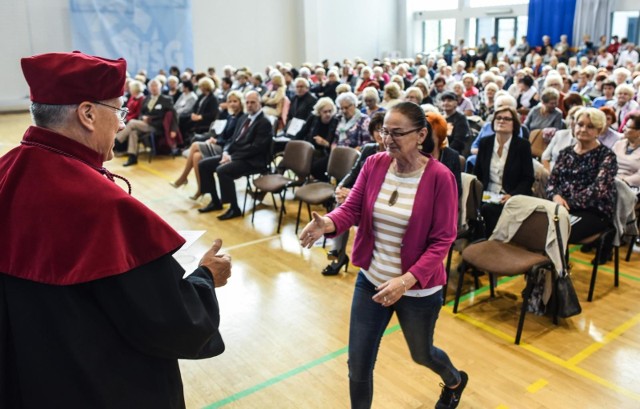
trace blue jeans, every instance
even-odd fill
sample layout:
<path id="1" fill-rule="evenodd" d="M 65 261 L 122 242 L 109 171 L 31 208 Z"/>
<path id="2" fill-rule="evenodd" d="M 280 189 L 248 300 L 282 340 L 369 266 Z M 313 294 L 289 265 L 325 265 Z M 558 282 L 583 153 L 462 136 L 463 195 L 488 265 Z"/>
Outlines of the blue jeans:
<path id="1" fill-rule="evenodd" d="M 373 372 L 381 338 L 394 312 L 396 312 L 413 360 L 417 363 L 426 366 L 439 375 L 445 385 L 454 386 L 460 382 L 460 375 L 445 352 L 433 346 L 433 337 L 435 325 L 442 302 L 442 290 L 428 297 L 414 297 L 404 296 L 391 307 L 384 307 L 371 299 L 376 293 L 375 286 L 360 272 L 357 279 L 352 303 L 349 340 L 349 353 L 348 357 L 351 405 L 352 408 L 371 408 L 373 393 Z"/>

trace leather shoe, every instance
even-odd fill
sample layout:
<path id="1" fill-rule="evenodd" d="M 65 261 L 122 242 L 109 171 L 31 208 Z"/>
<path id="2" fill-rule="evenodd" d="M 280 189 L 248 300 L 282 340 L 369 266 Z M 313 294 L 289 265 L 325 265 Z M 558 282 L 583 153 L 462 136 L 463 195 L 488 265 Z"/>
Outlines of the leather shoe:
<path id="1" fill-rule="evenodd" d="M 216 217 L 220 220 L 226 220 L 234 218 L 239 217 L 243 214 L 242 213 L 240 209 L 231 207 L 223 214 Z"/>
<path id="2" fill-rule="evenodd" d="M 136 155 L 129 155 L 127 162 L 124 163 L 123 166 L 126 167 L 130 166 L 135 165 L 138 163 Z"/>
<path id="3" fill-rule="evenodd" d="M 221 203 L 217 202 L 211 201 L 208 205 L 203 208 L 201 208 L 197 209 L 199 213 L 205 213 L 215 211 L 222 210 L 223 207 Z"/>

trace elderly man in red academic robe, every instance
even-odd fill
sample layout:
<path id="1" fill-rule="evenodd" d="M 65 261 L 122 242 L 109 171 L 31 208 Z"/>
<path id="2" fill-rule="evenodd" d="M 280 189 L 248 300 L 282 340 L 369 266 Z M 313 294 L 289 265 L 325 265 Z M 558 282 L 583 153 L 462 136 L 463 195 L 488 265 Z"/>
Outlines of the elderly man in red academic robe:
<path id="1" fill-rule="evenodd" d="M 109 60 L 76 52 L 44 54 L 22 59 L 22 69 L 31 91 L 33 125 L 26 132 L 19 146 L 0 158 L 0 359 L 0 408 L 183 408 L 185 404 L 177 359 L 208 358 L 222 353 L 225 347 L 219 332 L 219 312 L 215 288 L 225 284 L 231 272 L 230 256 L 217 254 L 222 242 L 217 240 L 191 275 L 183 279 L 184 271 L 171 255 L 185 242 L 168 224 L 115 183 L 117 177 L 103 167 L 104 161 L 111 159 L 115 133 L 124 127 L 122 102 L 126 65 L 124 59 Z"/>

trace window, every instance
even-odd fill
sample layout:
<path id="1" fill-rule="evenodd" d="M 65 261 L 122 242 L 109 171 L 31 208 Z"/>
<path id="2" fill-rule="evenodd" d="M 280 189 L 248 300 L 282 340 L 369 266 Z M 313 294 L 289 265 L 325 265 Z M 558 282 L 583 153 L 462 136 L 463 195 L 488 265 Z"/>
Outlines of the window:
<path id="1" fill-rule="evenodd" d="M 618 11 L 620 12 L 613 12 L 611 36 L 616 35 L 621 39 L 626 38 L 631 42 L 638 44 L 640 38 L 639 34 L 640 24 L 639 25 L 640 12 L 634 11 Z"/>
<path id="2" fill-rule="evenodd" d="M 455 35 L 456 25 L 456 21 L 455 17 L 450 19 L 430 20 L 425 20 L 423 23 L 423 52 L 430 53 L 435 51 L 442 52 L 439 48 L 449 40 L 451 40 L 452 46 L 456 45 Z"/>

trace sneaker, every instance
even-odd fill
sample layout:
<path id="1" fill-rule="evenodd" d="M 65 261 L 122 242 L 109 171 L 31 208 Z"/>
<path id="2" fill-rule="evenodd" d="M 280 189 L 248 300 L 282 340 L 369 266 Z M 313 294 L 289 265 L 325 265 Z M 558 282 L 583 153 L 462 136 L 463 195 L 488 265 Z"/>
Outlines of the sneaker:
<path id="1" fill-rule="evenodd" d="M 460 370 L 460 375 L 461 379 L 460 384 L 456 387 L 452 389 L 442 385 L 442 391 L 439 399 L 435 407 L 437 409 L 450 409 L 457 408 L 459 404 L 462 393 L 466 386 L 468 381 L 468 376 L 466 372 Z"/>

